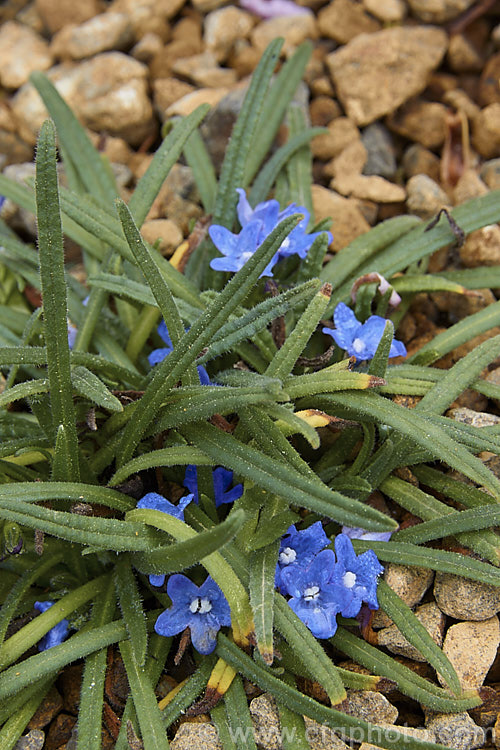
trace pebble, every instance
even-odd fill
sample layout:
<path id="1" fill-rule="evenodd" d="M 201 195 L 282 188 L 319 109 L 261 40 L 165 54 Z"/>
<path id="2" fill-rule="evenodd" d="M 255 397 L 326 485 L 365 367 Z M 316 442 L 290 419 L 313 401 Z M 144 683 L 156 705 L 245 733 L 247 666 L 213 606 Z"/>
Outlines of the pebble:
<path id="1" fill-rule="evenodd" d="M 133 47 L 130 53 L 133 57 L 141 62 L 148 63 L 163 50 L 163 41 L 160 35 L 153 32 L 147 32 Z"/>
<path id="2" fill-rule="evenodd" d="M 474 0 L 407 0 L 413 15 L 426 23 L 434 23 L 438 24 L 447 22 L 455 18 L 463 12 L 473 4 Z"/>
<path id="3" fill-rule="evenodd" d="M 479 175 L 486 185 L 492 190 L 500 189 L 500 158 L 494 159 L 484 162 L 480 170 Z"/>
<path id="4" fill-rule="evenodd" d="M 337 117 L 329 123 L 328 128 L 329 132 L 318 136 L 311 141 L 311 149 L 314 157 L 324 161 L 331 159 L 337 156 L 348 146 L 352 143 L 360 140 L 360 131 L 351 119 L 347 117 Z"/>
<path id="5" fill-rule="evenodd" d="M 474 750 L 483 746 L 485 741 L 485 735 L 483 729 L 476 724 L 471 718 L 467 712 L 452 714 L 441 714 L 433 715 L 427 724 L 427 728 L 434 733 L 435 741 L 436 742 L 456 750 Z"/>
<path id="6" fill-rule="evenodd" d="M 427 662 L 426 658 L 411 644 L 407 640 L 396 626 L 394 625 L 383 629 L 378 632 L 378 645 L 386 647 L 391 652 L 416 661 Z M 445 621 L 445 617 L 434 602 L 431 602 L 420 606 L 416 609 L 415 614 L 418 620 L 423 624 L 433 640 L 438 646 L 442 646 Z"/>
<path id="7" fill-rule="evenodd" d="M 408 27 L 401 26 L 382 30 L 368 35 L 360 35 L 338 50 L 330 54 L 326 58 L 338 95 L 349 117 L 359 125 L 366 125 L 381 117 L 394 111 L 406 101 L 419 93 L 426 87 L 430 73 L 437 68 L 447 49 L 447 34 L 441 29 L 420 26 Z"/>
<path id="8" fill-rule="evenodd" d="M 408 147 L 403 156 L 402 163 L 404 174 L 408 179 L 418 174 L 426 175 L 436 182 L 439 180 L 440 170 L 440 162 L 438 157 L 433 152 L 416 143 Z"/>
<path id="9" fill-rule="evenodd" d="M 122 13 L 126 15 L 133 29 L 136 41 L 140 39 L 147 33 L 154 32 L 163 36 L 168 28 L 167 21 L 175 16 L 185 4 L 186 0 L 114 0 L 111 6 L 113 11 Z"/>
<path id="10" fill-rule="evenodd" d="M 52 721 L 55 716 L 60 712 L 63 707 L 63 702 L 61 696 L 55 687 L 56 686 L 52 686 L 42 701 L 37 710 L 30 720 L 28 725 L 28 729 L 33 730 L 40 730 Z"/>
<path id="11" fill-rule="evenodd" d="M 407 7 L 404 0 L 363 0 L 363 5 L 368 12 L 384 23 L 397 23 L 403 20 L 407 11 Z"/>
<path id="12" fill-rule="evenodd" d="M 77 60 L 89 57 L 110 50 L 121 50 L 129 46 L 133 38 L 133 29 L 126 14 L 114 12 L 100 14 L 80 25 L 69 24 L 54 36 L 51 47 L 53 54 L 57 57 L 64 59 L 70 58 Z"/>
<path id="13" fill-rule="evenodd" d="M 282 750 L 283 746 L 281 739 L 279 715 L 274 698 L 270 694 L 264 693 L 251 701 L 249 708 L 254 729 L 254 738 L 258 746 L 266 750 Z"/>
<path id="14" fill-rule="evenodd" d="M 148 93 L 147 66 L 120 52 L 107 52 L 96 56 L 73 67 L 63 64 L 53 68 L 48 72 L 49 77 L 82 122 L 88 127 L 98 132 L 102 130 L 121 137 L 132 145 L 139 145 L 153 129 L 153 112 Z M 37 132 L 47 115 L 44 105 L 33 86 L 29 83 L 23 86 L 12 99 L 13 110 L 17 115 L 30 129 L 35 140 Z"/>
<path id="15" fill-rule="evenodd" d="M 443 646 L 443 651 L 451 662 L 458 676 L 463 690 L 476 689 L 482 686 L 487 674 L 495 659 L 500 642 L 500 627 L 497 615 L 480 622 L 461 622 L 451 626 L 447 631 Z M 438 674 L 438 678 L 443 687 L 446 683 Z"/>
<path id="16" fill-rule="evenodd" d="M 403 202 L 406 198 L 406 192 L 404 188 L 376 175 L 368 176 L 353 174 L 345 174 L 334 178 L 329 185 L 343 195 L 350 196 L 363 200 L 367 200 L 382 203 L 398 203 Z"/>
<path id="17" fill-rule="evenodd" d="M 214 55 L 218 62 L 225 62 L 234 45 L 239 40 L 246 39 L 254 26 L 256 21 L 255 17 L 243 10 L 231 5 L 211 12 L 204 18 L 204 39 L 207 49 Z"/>
<path id="18" fill-rule="evenodd" d="M 158 241 L 158 249 L 161 254 L 165 256 L 170 256 L 183 240 L 183 235 L 179 228 L 174 222 L 169 219 L 153 219 L 145 222 L 141 228 L 141 234 L 148 243 L 152 245 Z"/>
<path id="19" fill-rule="evenodd" d="M 304 715 L 304 719 L 306 730 L 306 736 L 311 750 L 349 750 L 349 746 L 345 744 L 331 728 L 323 724 L 320 724 Z"/>
<path id="20" fill-rule="evenodd" d="M 217 60 L 211 51 L 206 51 L 197 55 L 192 55 L 188 57 L 180 58 L 175 62 L 172 68 L 174 74 L 189 80 L 197 86 L 218 88 L 225 87 L 231 88 L 236 82 L 236 75 L 235 71 L 229 68 L 222 68 L 218 66 Z"/>
<path id="21" fill-rule="evenodd" d="M 479 100 L 482 105 L 487 105 L 500 102 L 500 84 L 499 80 L 500 74 L 500 53 L 491 56 L 484 67 L 479 83 Z"/>
<path id="22" fill-rule="evenodd" d="M 24 132 L 27 128 L 19 120 L 6 101 L 0 101 L 0 171 L 8 164 L 32 161 L 33 149 L 31 143 L 31 134 L 28 130 L 25 134 Z"/>
<path id="23" fill-rule="evenodd" d="M 447 59 L 451 70 L 457 73 L 476 73 L 482 71 L 484 64 L 484 58 L 480 51 L 472 41 L 467 36 L 460 34 L 456 34 L 451 36 L 447 55 Z"/>
<path id="24" fill-rule="evenodd" d="M 333 243 L 329 247 L 336 252 L 351 243 L 354 239 L 368 231 L 370 226 L 355 201 L 343 197 L 331 190 L 319 185 L 312 185 L 312 197 L 315 220 L 319 222 L 326 218 L 332 218 Z"/>
<path id="25" fill-rule="evenodd" d="M 482 180 L 474 169 L 465 169 L 454 188 L 452 194 L 455 205 L 457 205 L 471 199 L 479 197 L 488 193 L 489 191 L 487 186 Z"/>
<path id="26" fill-rule="evenodd" d="M 179 727 L 174 737 L 170 742 L 170 746 L 171 750 L 224 750 L 218 738 L 218 732 L 213 724 L 205 722 L 201 723 L 189 722 L 184 722 Z"/>
<path id="27" fill-rule="evenodd" d="M 442 207 L 450 207 L 449 199 L 447 195 L 438 184 L 427 175 L 423 174 L 417 174 L 409 179 L 406 186 L 408 195 L 407 202 L 408 211 L 424 219 L 431 219 Z"/>
<path id="28" fill-rule="evenodd" d="M 37 13 L 47 30 L 52 34 L 58 31 L 69 24 L 80 24 L 90 19 L 102 11 L 100 0 L 35 0 L 35 7 Z"/>
<path id="29" fill-rule="evenodd" d="M 458 620 L 475 621 L 487 620 L 500 611 L 500 587 L 495 586 L 475 581 L 450 574 L 437 572 L 434 588 L 434 595 L 437 603 L 442 612 Z"/>
<path id="30" fill-rule="evenodd" d="M 464 407 L 449 409 L 446 416 L 456 421 L 471 425 L 471 426 L 476 427 L 494 426 L 500 423 L 500 417 L 486 412 L 480 412 Z M 485 380 L 489 380 L 488 376 Z"/>
<path id="31" fill-rule="evenodd" d="M 225 89 L 225 95 L 220 97 L 219 100 L 209 113 L 203 122 L 200 129 L 214 164 L 218 171 L 225 155 L 227 144 L 231 134 L 234 124 L 241 109 L 246 92 L 246 87 L 240 86 L 229 91 Z"/>
<path id="32" fill-rule="evenodd" d="M 472 232 L 468 235 L 464 244 L 459 250 L 460 258 L 463 265 L 468 268 L 472 268 L 484 265 L 489 266 L 494 266 L 500 264 L 500 227 L 496 224 L 492 225 L 488 225 Z"/>
<path id="33" fill-rule="evenodd" d="M 295 16 L 281 16 L 263 21 L 255 27 L 251 33 L 251 43 L 261 56 L 271 41 L 278 37 L 284 37 L 284 42 L 281 54 L 288 58 L 300 44 L 307 39 L 316 39 L 318 35 L 317 23 L 313 14 L 303 14 Z"/>
<path id="34" fill-rule="evenodd" d="M 484 107 L 473 120 L 473 134 L 472 141 L 474 148 L 478 151 L 480 155 L 488 159 L 500 156 L 500 102 L 496 102 Z"/>
<path id="35" fill-rule="evenodd" d="M 321 9 L 318 15 L 318 25 L 321 35 L 331 39 L 340 44 L 346 44 L 358 35 L 362 33 L 372 33 L 380 30 L 380 23 L 374 18 L 368 14 L 362 4 L 357 3 L 352 0 L 333 0 L 327 5 Z"/>
<path id="36" fill-rule="evenodd" d="M 20 738 L 14 746 L 13 750 L 42 750 L 44 744 L 45 736 L 44 732 L 38 729 L 34 729 L 24 736 Z"/>
<path id="37" fill-rule="evenodd" d="M 387 118 L 387 125 L 394 132 L 429 149 L 437 149 L 442 145 L 445 139 L 447 130 L 445 121 L 447 113 L 447 107 L 439 102 L 429 102 L 418 99 L 414 99 L 403 106 Z"/>
<path id="38" fill-rule="evenodd" d="M 36 70 L 47 70 L 52 65 L 53 57 L 48 45 L 41 36 L 29 28 L 15 21 L 6 21 L 0 27 L 0 83 L 4 88 L 17 89 L 28 81 L 30 74 Z"/>
<path id="39" fill-rule="evenodd" d="M 153 97 L 155 109 L 162 122 L 169 118 L 166 113 L 169 108 L 184 97 L 196 91 L 194 86 L 178 79 L 174 77 L 155 79 L 153 83 Z"/>
<path id="40" fill-rule="evenodd" d="M 413 566 L 407 566 L 390 563 L 385 566 L 384 578 L 389 587 L 399 595 L 408 606 L 412 608 L 420 602 L 424 594 L 432 583 L 434 576 L 433 571 L 425 568 Z M 390 619 L 383 611 L 379 610 L 374 613 L 373 624 L 377 628 L 385 627 L 393 624 Z"/>
<path id="41" fill-rule="evenodd" d="M 347 714 L 375 724 L 393 724 L 398 716 L 398 709 L 392 704 L 387 699 L 383 694 L 375 691 L 361 690 L 347 690 L 347 697 L 342 705 L 342 710 Z"/>
<path id="42" fill-rule="evenodd" d="M 435 738 L 434 733 L 427 729 L 418 727 L 394 726 L 389 725 L 382 728 L 387 729 L 394 729 L 406 736 L 426 742 L 434 742 Z M 383 750 L 377 745 L 366 743 L 362 743 L 359 750 Z M 371 734 L 375 734 L 378 728 L 376 728 Z M 376 736 L 369 739 L 377 740 Z"/>
<path id="43" fill-rule="evenodd" d="M 229 91 L 227 87 L 219 88 L 206 88 L 196 89 L 190 93 L 186 94 L 177 100 L 168 107 L 165 113 L 165 120 L 173 116 L 187 116 L 202 104 L 208 104 L 214 108 L 224 97 L 228 95 Z"/>
<path id="44" fill-rule="evenodd" d="M 367 159 L 363 168 L 363 175 L 376 175 L 389 178 L 394 177 L 397 168 L 395 151 L 392 138 L 388 130 L 382 123 L 377 122 L 369 125 L 362 132 L 361 139 L 367 153 Z"/>

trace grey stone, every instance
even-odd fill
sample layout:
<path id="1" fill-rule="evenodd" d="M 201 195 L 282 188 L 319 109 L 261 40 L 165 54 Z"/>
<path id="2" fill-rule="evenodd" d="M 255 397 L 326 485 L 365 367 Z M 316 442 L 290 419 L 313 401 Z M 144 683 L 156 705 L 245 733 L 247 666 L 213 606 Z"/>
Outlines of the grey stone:
<path id="1" fill-rule="evenodd" d="M 312 750 L 349 750 L 349 746 L 345 744 L 331 728 L 321 724 L 305 716 L 304 719 L 306 730 L 306 737 L 311 749 Z"/>
<path id="2" fill-rule="evenodd" d="M 362 142 L 367 152 L 367 159 L 363 168 L 363 175 L 377 175 L 390 178 L 394 176 L 397 167 L 393 142 L 390 134 L 386 127 L 380 123 L 372 123 L 363 130 L 361 137 Z"/>
<path id="3" fill-rule="evenodd" d="M 460 622 L 450 627 L 447 632 L 443 646 L 443 650 L 454 667 L 463 690 L 474 689 L 481 687 L 489 670 L 495 659 L 500 642 L 500 627 L 497 615 L 489 619 L 478 622 Z M 439 681 L 444 685 L 446 684 L 439 674 Z"/>
<path id="4" fill-rule="evenodd" d="M 388 701 L 386 697 L 380 693 L 375 691 L 355 690 L 348 690 L 346 699 L 343 705 L 344 712 L 350 715 L 375 724 L 393 724 L 398 716 L 398 711 L 396 707 Z"/>
<path id="5" fill-rule="evenodd" d="M 401 655 L 414 660 L 424 662 L 428 660 L 405 638 L 397 627 L 394 625 L 378 631 L 378 644 L 385 647 L 390 651 L 395 654 Z M 445 620 L 443 613 L 433 601 L 417 608 L 415 613 L 417 617 L 427 630 L 436 644 L 440 646 L 442 644 Z"/>
<path id="6" fill-rule="evenodd" d="M 483 746 L 485 742 L 485 733 L 470 717 L 466 712 L 455 714 L 440 714 L 434 715 L 427 721 L 427 728 L 434 733 L 436 742 L 456 750 L 474 750 Z"/>
<path id="7" fill-rule="evenodd" d="M 409 179 L 407 186 L 407 206 L 409 211 L 424 219 L 431 219 L 442 207 L 449 207 L 449 198 L 437 183 L 426 174 L 417 174 Z"/>
<path id="8" fill-rule="evenodd" d="M 457 407 L 449 410 L 446 415 L 447 416 L 455 421 L 461 422 L 476 427 L 492 426 L 500 423 L 500 417 L 486 412 L 481 412 L 465 407 Z"/>
<path id="9" fill-rule="evenodd" d="M 437 572 L 434 588 L 434 595 L 437 603 L 442 612 L 458 620 L 475 621 L 487 620 L 500 611 L 500 587 L 495 586 L 475 581 L 450 574 Z"/>
<path id="10" fill-rule="evenodd" d="M 38 729 L 34 729 L 18 740 L 13 750 L 42 750 L 44 744 L 45 736 L 44 732 Z"/>

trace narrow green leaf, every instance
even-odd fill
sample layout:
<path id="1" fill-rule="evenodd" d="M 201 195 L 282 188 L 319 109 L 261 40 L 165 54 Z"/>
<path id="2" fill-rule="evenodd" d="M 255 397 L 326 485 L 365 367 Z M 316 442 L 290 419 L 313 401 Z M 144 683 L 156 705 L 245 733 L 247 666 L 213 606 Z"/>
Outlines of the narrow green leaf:
<path id="1" fill-rule="evenodd" d="M 289 375 L 295 363 L 313 334 L 323 315 L 330 300 L 331 284 L 323 284 L 297 322 L 295 328 L 278 351 L 269 365 L 265 373 L 266 376 L 282 379 Z"/>
<path id="2" fill-rule="evenodd" d="M 211 466 L 213 463 L 212 459 L 199 449 L 191 446 L 174 446 L 172 447 L 150 452 L 133 459 L 118 470 L 112 477 L 109 482 L 110 487 L 120 484 L 133 474 L 152 468 L 160 466 L 167 466 L 186 465 L 190 464 Z"/>
<path id="3" fill-rule="evenodd" d="M 382 249 L 390 245 L 399 238 L 404 238 L 416 226 L 420 225 L 421 221 L 413 216 L 400 216 L 392 218 L 380 223 L 368 233 L 357 238 L 339 252 L 324 266 L 320 276 L 322 280 L 332 283 L 334 290 L 331 303 L 331 308 L 348 296 L 350 286 L 358 273 L 359 267 Z"/>
<path id="4" fill-rule="evenodd" d="M 400 691 L 422 704 L 436 711 L 450 713 L 468 710 L 479 704 L 481 700 L 476 691 L 472 690 L 460 698 L 452 698 L 448 691 L 425 679 L 379 649 L 372 646 L 340 625 L 331 641 L 333 645 L 357 663 L 396 682 Z M 409 740 L 405 738 L 404 747 Z"/>
<path id="5" fill-rule="evenodd" d="M 374 356 L 369 366 L 368 370 L 369 374 L 383 378 L 385 378 L 390 350 L 394 336 L 394 326 L 391 320 L 386 320 L 383 333 Z"/>
<path id="6" fill-rule="evenodd" d="M 199 696 L 206 686 L 216 661 L 216 657 L 211 655 L 202 660 L 194 673 L 190 676 L 182 687 L 171 700 L 162 710 L 162 715 L 165 729 L 168 729 L 185 711 L 195 700 Z"/>
<path id="7" fill-rule="evenodd" d="M 381 579 L 378 584 L 377 591 L 377 597 L 381 608 L 391 619 L 403 635 L 425 658 L 434 669 L 441 674 L 450 688 L 457 697 L 461 695 L 461 686 L 460 681 L 453 666 L 444 652 L 437 646 L 424 626 L 418 619 L 408 605 Z"/>
<path id="8" fill-rule="evenodd" d="M 239 115 L 232 132 L 231 138 L 227 147 L 220 174 L 217 196 L 214 210 L 213 223 L 224 226 L 231 229 L 234 219 L 237 200 L 236 187 L 244 187 L 244 176 L 245 166 L 251 152 L 254 135 L 257 131 L 257 127 L 264 102 L 265 95 L 273 72 L 279 57 L 279 53 L 283 43 L 283 39 L 275 39 L 269 45 L 263 54 L 259 63 L 254 72 Z"/>
<path id="9" fill-rule="evenodd" d="M 10 589 L 3 602 L 0 612 L 0 647 L 3 642 L 9 624 L 14 615 L 19 604 L 32 585 L 49 570 L 59 564 L 62 559 L 62 555 L 53 555 L 48 558 L 45 557 L 37 561 L 19 577 L 15 583 Z M 2 571 L 2 575 L 5 575 L 5 571 Z"/>
<path id="10" fill-rule="evenodd" d="M 142 737 L 145 747 L 157 750 L 168 750 L 169 745 L 161 715 L 153 688 L 142 666 L 137 662 L 135 653 L 132 644 L 128 641 L 120 641 L 120 651 L 125 667 L 129 684 L 138 718 Z"/>
<path id="11" fill-rule="evenodd" d="M 444 572 L 496 586 L 500 586 L 500 571 L 490 565 L 457 553 L 426 547 L 420 547 L 414 544 L 393 542 L 387 543 L 375 541 L 354 540 L 353 545 L 357 553 L 372 549 L 380 560 L 405 565 L 413 565 Z"/>
<path id="12" fill-rule="evenodd" d="M 142 226 L 150 208 L 170 170 L 178 159 L 187 141 L 209 111 L 209 105 L 201 105 L 188 116 L 176 124 L 156 152 L 148 168 L 137 184 L 129 202 L 129 209 L 137 225 Z"/>
<path id="13" fill-rule="evenodd" d="M 30 81 L 35 86 L 56 126 L 61 144 L 66 154 L 70 155 L 71 161 L 80 179 L 89 193 L 96 198 L 110 203 L 117 195 L 116 187 L 110 169 L 105 166 L 101 157 L 94 147 L 87 133 L 52 83 L 43 72 L 37 71 L 31 74 Z"/>
<path id="14" fill-rule="evenodd" d="M 137 407 L 134 414 L 134 421 L 129 423 L 125 429 L 120 454 L 119 466 L 131 458 L 131 454 L 168 393 L 183 374 L 188 366 L 193 363 L 203 347 L 208 344 L 214 334 L 243 300 L 254 285 L 270 259 L 297 222 L 298 217 L 294 215 L 280 223 L 266 239 L 251 258 L 233 278 L 219 295 L 199 317 L 182 339 L 172 353 L 156 367 L 156 372 Z"/>
<path id="15" fill-rule="evenodd" d="M 196 186 L 200 195 L 204 210 L 206 214 L 212 214 L 215 204 L 217 189 L 217 180 L 214 167 L 207 149 L 203 140 L 198 130 L 196 128 L 184 145 L 184 154 L 187 164 L 191 168 Z"/>
<path id="16" fill-rule="evenodd" d="M 310 212 L 310 227 L 314 224 L 313 208 L 312 204 L 311 185 L 313 181 L 312 174 L 312 155 L 308 143 L 300 149 L 296 151 L 286 164 L 286 170 L 289 186 L 289 195 L 291 200 L 295 202 L 300 206 L 304 206 Z M 306 127 L 306 117 L 299 104 L 292 103 L 288 109 L 288 123 L 291 137 L 304 131 Z"/>
<path id="17" fill-rule="evenodd" d="M 5 390 L 0 395 L 0 407 L 6 406 L 14 402 L 34 395 L 48 392 L 50 388 L 49 379 L 41 378 L 36 380 L 31 380 L 20 383 Z"/>
<path id="18" fill-rule="evenodd" d="M 258 650 L 264 660 L 268 664 L 272 664 L 274 657 L 273 634 L 274 604 L 274 583 L 279 545 L 279 539 L 267 546 L 253 552 L 250 559 L 250 574 L 249 581 L 250 602 L 252 609 Z"/>
<path id="19" fill-rule="evenodd" d="M 280 147 L 266 163 L 260 171 L 254 182 L 249 194 L 248 198 L 250 205 L 254 207 L 260 202 L 264 201 L 268 195 L 280 171 L 284 168 L 291 157 L 298 151 L 309 144 L 311 140 L 317 136 L 329 131 L 325 128 L 317 127 L 306 129 L 290 138 L 286 144 Z M 246 180 L 245 184 L 249 184 Z"/>
<path id="20" fill-rule="evenodd" d="M 126 495 L 113 489 L 80 483 L 56 482 L 21 482 L 16 484 L 16 498 L 20 501 L 26 503 L 34 503 L 47 501 L 66 500 L 73 502 L 79 502 L 84 501 L 91 504 L 93 503 L 106 506 L 124 512 L 132 509 L 135 505 L 135 501 Z M 0 502 L 12 500 L 12 488 L 0 487 Z"/>
<path id="21" fill-rule="evenodd" d="M 276 592 L 275 599 L 275 609 L 276 627 L 300 659 L 306 662 L 306 668 L 313 678 L 325 689 L 332 704 L 336 705 L 340 703 L 347 697 L 340 674 L 318 640 L 290 608 L 284 597 Z"/>
<path id="22" fill-rule="evenodd" d="M 66 287 L 64 275 L 64 254 L 59 206 L 56 161 L 55 128 L 50 121 L 45 121 L 41 129 L 37 150 L 36 169 L 36 192 L 41 284 L 42 288 L 44 315 L 44 330 L 47 354 L 47 366 L 54 426 L 63 425 L 68 447 L 67 479 L 79 480 L 78 447 L 75 413 L 73 404 L 70 371 L 70 361 L 67 326 L 67 306 Z"/>
<path id="23" fill-rule="evenodd" d="M 482 529 L 486 529 L 500 526 L 500 508 L 491 506 L 457 512 L 445 518 L 437 518 L 397 532 L 393 537 L 393 541 L 404 542 L 409 542 L 413 544 L 419 544 L 446 536 Z M 500 551 L 497 550 L 497 561 L 500 556 Z M 497 543 L 500 544 L 500 536 Z"/>
<path id="24" fill-rule="evenodd" d="M 301 475 L 290 466 L 272 459 L 251 446 L 242 444 L 232 436 L 219 430 L 211 425 L 200 423 L 189 427 L 185 426 L 180 431 L 191 442 L 212 458 L 213 463 L 220 463 L 233 471 L 267 490 L 288 500 L 289 502 L 335 519 L 339 522 L 348 525 L 379 530 L 393 528 L 394 522 L 379 512 L 350 498 L 345 497 L 331 490 L 306 476 Z"/>
<path id="25" fill-rule="evenodd" d="M 463 294 L 467 291 L 465 286 L 440 275 L 426 274 L 409 274 L 391 279 L 391 285 L 399 294 L 409 293 L 414 294 L 422 292 L 431 292 L 444 291 Z"/>
<path id="26" fill-rule="evenodd" d="M 237 674 L 232 681 L 228 689 L 224 695 L 224 702 L 227 719 L 231 729 L 231 735 L 235 738 L 237 738 L 238 750 L 257 750 L 254 738 L 254 727 L 250 713 L 246 694 L 243 685 L 241 677 Z"/>
<path id="27" fill-rule="evenodd" d="M 447 435 L 445 431 L 424 416 L 404 408 L 383 397 L 371 392 L 352 391 L 348 394 L 334 393 L 323 396 L 319 399 L 319 408 L 335 409 L 337 414 L 348 414 L 350 418 L 359 416 L 362 420 L 371 419 L 389 425 L 410 439 L 411 441 L 463 473 L 474 481 L 483 484 L 497 497 L 500 493 L 500 482 L 479 459 L 471 455 L 468 450 Z"/>
<path id="28" fill-rule="evenodd" d="M 75 366 L 71 372 L 71 377 L 73 386 L 78 393 L 104 408 L 114 412 L 119 412 L 123 411 L 123 407 L 119 400 L 111 394 L 108 389 L 100 379 L 86 368 L 82 366 Z"/>
<path id="29" fill-rule="evenodd" d="M 470 508 L 480 507 L 491 504 L 496 505 L 497 501 L 488 493 L 480 489 L 473 487 L 458 479 L 455 479 L 447 475 L 442 472 L 425 465 L 421 465 L 412 467 L 412 471 L 422 484 L 434 489 L 459 502 L 463 505 Z"/>
<path id="30" fill-rule="evenodd" d="M 312 44 L 307 41 L 300 45 L 294 53 L 283 65 L 266 92 L 262 109 L 248 154 L 245 166 L 245 173 L 242 185 L 247 186 L 257 173 L 261 164 L 271 147 L 292 98 L 301 80 L 312 51 Z M 258 201 L 266 199 L 268 190 L 251 205 L 255 206 Z"/>
<path id="31" fill-rule="evenodd" d="M 101 750 L 102 720 L 105 676 L 107 667 L 107 648 L 103 648 L 86 657 L 80 695 L 78 718 L 77 750 Z M 98 628 L 111 623 L 115 609 L 115 594 L 112 579 L 109 579 L 108 585 L 101 596 L 94 601 L 91 620 L 91 627 Z"/>
<path id="32" fill-rule="evenodd" d="M 139 554 L 133 558 L 137 568 L 146 573 L 166 574 L 181 571 L 199 562 L 204 564 L 203 560 L 211 555 L 233 539 L 245 522 L 245 512 L 239 509 L 232 512 L 225 521 L 202 533 L 191 533 L 182 541 Z M 170 519 L 167 515 L 167 520 L 158 517 L 159 511 L 145 511 L 140 508 L 129 512 L 126 517 L 136 521 L 148 518 L 146 522 L 168 533 L 172 533 Z M 163 521 L 161 525 L 157 524 L 159 520 Z M 154 519 L 151 513 L 156 513 Z"/>
<path id="33" fill-rule="evenodd" d="M 53 604 L 50 608 L 20 629 L 4 642 L 0 649 L 0 669 L 4 669 L 15 662 L 22 654 L 34 645 L 54 626 L 88 601 L 100 595 L 108 581 L 108 576 L 104 575 L 75 589 Z M 41 677 L 44 675 L 34 672 L 37 676 Z"/>
<path id="34" fill-rule="evenodd" d="M 380 729 L 363 720 L 322 705 L 312 698 L 301 693 L 283 682 L 255 662 L 246 654 L 222 634 L 218 635 L 217 654 L 246 677 L 265 691 L 271 692 L 275 696 L 278 703 L 283 703 L 298 714 L 307 716 L 348 736 L 353 729 L 357 743 L 363 738 L 377 737 L 377 746 L 393 750 L 397 742 L 410 750 L 446 750 L 445 746 L 432 743 L 427 743 L 400 734 L 396 731 Z M 462 703 L 469 707 L 477 705 L 480 699 L 476 698 Z M 456 705 L 457 701 L 449 703 Z"/>
<path id="35" fill-rule="evenodd" d="M 147 648 L 147 635 L 145 618 L 142 603 L 137 584 L 128 555 L 122 554 L 116 562 L 114 572 L 114 583 L 118 597 L 118 601 L 129 636 L 131 651 L 134 662 L 140 667 L 144 666 Z"/>

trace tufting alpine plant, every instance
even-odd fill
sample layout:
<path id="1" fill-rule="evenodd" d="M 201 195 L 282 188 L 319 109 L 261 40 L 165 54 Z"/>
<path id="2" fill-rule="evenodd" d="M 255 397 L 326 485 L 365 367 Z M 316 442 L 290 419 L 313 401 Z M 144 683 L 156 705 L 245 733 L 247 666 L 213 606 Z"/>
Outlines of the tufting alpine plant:
<path id="1" fill-rule="evenodd" d="M 198 129 L 209 107 L 203 106 L 173 124 L 126 203 L 119 196 L 111 169 L 48 78 L 37 72 L 31 78 L 50 115 L 37 140 L 35 185 L 21 185 L 0 174 L 0 194 L 37 216 L 38 236 L 30 242 L 0 220 L 1 323 L 0 352 L 0 748 L 13 748 L 56 681 L 73 662 L 82 665 L 76 750 L 101 750 L 102 719 L 112 729 L 116 749 L 166 750 L 183 715 L 207 714 L 224 750 L 254 747 L 249 702 L 256 689 L 273 694 L 284 738 L 294 736 L 294 748 L 308 748 L 306 717 L 338 732 L 337 742 L 375 738 L 377 747 L 440 750 L 444 747 L 371 724 L 345 712 L 346 690 L 376 691 L 386 686 L 437 713 L 461 713 L 482 703 L 477 690 L 463 690 L 452 664 L 409 607 L 383 578 L 393 564 L 449 573 L 496 587 L 500 584 L 498 535 L 500 482 L 479 456 L 499 452 L 498 430 L 453 421 L 447 410 L 466 388 L 499 400 L 500 386 L 481 377 L 500 352 L 500 301 L 454 322 L 432 340 L 406 353 L 408 326 L 400 325 L 416 295 L 435 291 L 463 296 L 485 285 L 500 288 L 498 267 L 426 273 L 428 256 L 455 239 L 444 218 L 427 229 L 420 219 L 402 214 L 383 222 L 336 254 L 328 254 L 336 226 L 314 220 L 309 141 L 325 130 L 307 127 L 304 111 L 291 101 L 311 53 L 311 44 L 303 44 L 278 68 L 282 39 L 267 48 L 249 85 L 218 175 Z M 182 155 L 196 184 L 205 216 L 169 261 L 141 237 L 141 228 L 170 169 Z M 384 612 L 430 665 L 425 677 L 376 645 L 374 611 Z M 500 221 L 500 194 L 492 191 L 452 212 L 465 234 Z M 107 703 L 115 663 L 126 671 L 129 693 Z M 64 260 L 63 237 L 79 249 L 85 274 L 74 275 Z M 446 369 L 433 365 L 462 344 L 469 353 Z M 286 116 L 288 141 L 277 146 L 276 134 Z M 292 5 L 272 3 L 272 15 Z M 65 188 L 58 185 L 58 169 L 65 173 Z M 490 336 L 470 350 L 469 340 Z"/>

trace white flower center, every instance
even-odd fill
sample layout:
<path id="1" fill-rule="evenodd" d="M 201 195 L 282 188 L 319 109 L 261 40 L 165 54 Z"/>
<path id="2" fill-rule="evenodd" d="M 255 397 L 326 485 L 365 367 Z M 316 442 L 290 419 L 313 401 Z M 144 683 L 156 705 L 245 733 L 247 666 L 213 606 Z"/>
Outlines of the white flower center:
<path id="1" fill-rule="evenodd" d="M 348 571 L 344 574 L 344 575 L 342 579 L 344 586 L 349 589 L 353 588 L 356 583 L 357 578 L 355 573 Z"/>
<path id="2" fill-rule="evenodd" d="M 320 588 L 317 586 L 310 586 L 304 590 L 304 599 L 307 601 L 312 601 L 318 598 L 318 596 L 320 592 Z"/>
<path id="3" fill-rule="evenodd" d="M 360 354 L 365 351 L 366 346 L 362 339 L 358 338 L 357 338 L 353 340 L 352 345 L 353 350 L 358 354 Z"/>
<path id="4" fill-rule="evenodd" d="M 203 614 L 207 613 L 212 610 L 212 605 L 210 600 L 206 598 L 196 597 L 191 603 L 189 607 L 190 611 L 194 614 L 195 613 Z"/>
<path id="5" fill-rule="evenodd" d="M 285 547 L 281 552 L 279 556 L 279 560 L 282 565 L 288 565 L 295 562 L 297 557 L 297 553 L 294 549 L 289 547 Z"/>

